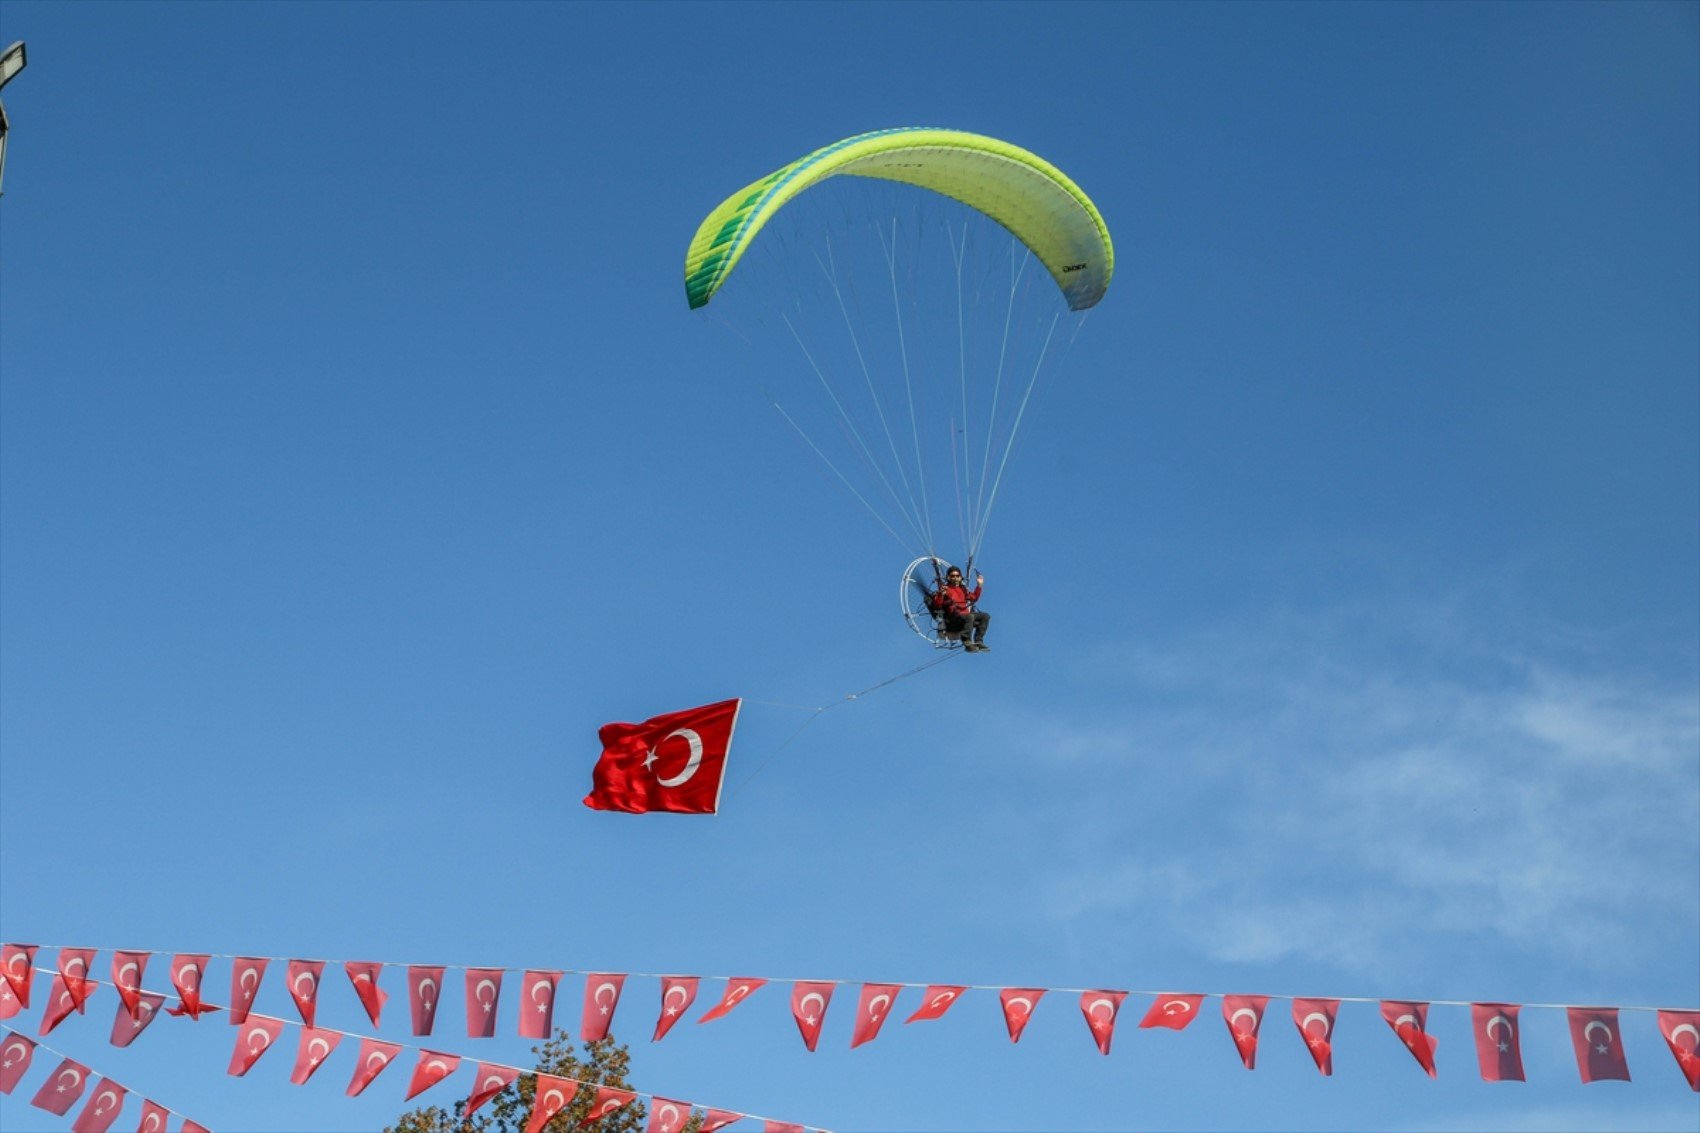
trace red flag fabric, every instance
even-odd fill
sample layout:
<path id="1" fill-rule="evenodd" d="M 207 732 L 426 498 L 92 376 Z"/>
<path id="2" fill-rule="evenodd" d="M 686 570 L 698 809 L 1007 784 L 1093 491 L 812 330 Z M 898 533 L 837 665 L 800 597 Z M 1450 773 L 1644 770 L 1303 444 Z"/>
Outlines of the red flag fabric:
<path id="1" fill-rule="evenodd" d="M 0 1020 L 10 1019 L 21 1013 L 24 1007 L 18 998 L 10 982 L 0 977 Z"/>
<path id="2" fill-rule="evenodd" d="M 1086 1022 L 1098 1048 L 1103 1055 L 1109 1055 L 1115 1024 L 1120 1008 L 1128 993 L 1120 991 L 1090 990 L 1082 993 L 1080 1004 Z"/>
<path id="3" fill-rule="evenodd" d="M 1700 1092 L 1700 1012 L 1668 1010 L 1657 1011 L 1658 1026 L 1691 1089 Z"/>
<path id="4" fill-rule="evenodd" d="M 811 1052 L 815 1051 L 823 1024 L 826 1011 L 835 987 L 834 982 L 814 981 L 798 981 L 793 984 L 791 1006 L 794 1018 L 806 1047 Z"/>
<path id="5" fill-rule="evenodd" d="M 49 1033 L 55 1028 L 75 1010 L 75 1001 L 62 976 L 56 973 L 50 987 L 48 1001 L 44 1008 L 43 1015 L 38 1034 L 45 1035 Z"/>
<path id="6" fill-rule="evenodd" d="M 1567 1014 L 1579 1072 L 1584 1084 L 1605 1080 L 1630 1081 L 1630 1076 L 1618 1029 L 1618 1013 L 1616 1008 L 1580 1007 L 1567 1007 Z"/>
<path id="7" fill-rule="evenodd" d="M 1331 1041 L 1339 1004 L 1339 1000 L 1321 999 L 1293 999 L 1293 1018 L 1320 1072 L 1325 1076 L 1332 1076 L 1332 1050 Z"/>
<path id="8" fill-rule="evenodd" d="M 238 957 L 233 962 L 230 1004 L 230 1021 L 234 1026 L 245 1022 L 252 1007 L 257 990 L 269 962 L 268 958 Z"/>
<path id="9" fill-rule="evenodd" d="M 698 977 L 663 976 L 661 982 L 662 1004 L 652 1041 L 659 1041 L 683 1015 L 695 1001 L 700 981 Z"/>
<path id="10" fill-rule="evenodd" d="M 138 1133 L 165 1133 L 169 1121 L 170 1111 L 150 1099 L 144 1099 Z M 188 1129 L 192 1124 L 186 1122 L 184 1128 Z"/>
<path id="11" fill-rule="evenodd" d="M 460 1061 L 459 1056 L 426 1050 L 421 1050 L 404 1100 L 410 1100 L 427 1089 L 439 1083 L 452 1074 L 458 1066 Z"/>
<path id="12" fill-rule="evenodd" d="M 344 968 L 356 994 L 374 1027 L 381 1026 L 380 1018 L 383 1007 L 389 996 L 379 987 L 379 978 L 383 965 L 376 962 L 345 962 Z"/>
<path id="13" fill-rule="evenodd" d="M 1043 988 L 1005 988 L 1000 991 L 1000 1000 L 1007 1029 L 1012 1042 L 1018 1042 L 1025 1027 L 1030 1020 L 1036 1004 L 1045 992 Z"/>
<path id="14" fill-rule="evenodd" d="M 197 1020 L 200 1015 L 218 1009 L 203 1004 L 200 997 L 201 984 L 210 956 L 206 954 L 177 954 L 172 961 L 172 982 L 180 998 L 180 1006 L 167 1009 L 168 1013 L 177 1016 L 187 1015 Z"/>
<path id="15" fill-rule="evenodd" d="M 607 1037 L 625 978 L 625 974 L 592 973 L 587 975 L 584 1001 L 581 1016 L 581 1039 L 585 1042 L 599 1040 Z"/>
<path id="16" fill-rule="evenodd" d="M 284 1026 L 283 1021 L 262 1016 L 255 1016 L 246 1021 L 239 1029 L 232 1056 L 226 1072 L 232 1076 L 244 1076 L 260 1057 L 266 1052 L 282 1033 Z"/>
<path id="17" fill-rule="evenodd" d="M 1223 997 L 1223 1017 L 1246 1070 L 1255 1069 L 1258 1035 L 1269 997 L 1257 995 L 1228 995 Z"/>
<path id="18" fill-rule="evenodd" d="M 649 1106 L 649 1120 L 644 1133 L 681 1133 L 686 1122 L 690 1118 L 692 1107 L 689 1103 L 667 1099 L 655 1096 Z"/>
<path id="19" fill-rule="evenodd" d="M 578 1129 L 592 1125 L 635 1100 L 637 1096 L 635 1092 L 607 1086 L 598 1086 L 596 1095 L 585 1117 L 577 1125 Z"/>
<path id="20" fill-rule="evenodd" d="M 97 949 L 89 948 L 61 948 L 58 953 L 57 970 L 72 998 L 75 1010 L 82 1014 L 87 1000 L 95 988 L 88 977 Z"/>
<path id="21" fill-rule="evenodd" d="M 805 1133 L 805 1127 L 798 1124 L 768 1119 L 764 1120 L 763 1133 Z"/>
<path id="22" fill-rule="evenodd" d="M 431 1034 L 434 1024 L 434 1019 L 441 996 L 442 983 L 445 968 L 440 966 L 425 966 L 415 965 L 408 968 L 408 983 L 413 1035 L 420 1036 Z"/>
<path id="23" fill-rule="evenodd" d="M 355 1068 L 346 1092 L 347 1097 L 358 1096 L 398 1056 L 402 1048 L 398 1045 L 367 1037 L 362 1039 Z"/>
<path id="24" fill-rule="evenodd" d="M 308 1025 L 302 1028 L 298 1048 L 297 1056 L 290 1079 L 293 1084 L 302 1085 L 315 1073 L 339 1043 L 342 1036 L 341 1032 L 321 1029 Z"/>
<path id="25" fill-rule="evenodd" d="M 121 1005 L 117 1008 L 109 1041 L 116 1047 L 127 1047 L 151 1024 L 164 1005 L 165 997 L 158 993 L 140 992 L 134 1016 Z"/>
<path id="26" fill-rule="evenodd" d="M 924 990 L 922 1002 L 919 1008 L 905 1020 L 906 1024 L 922 1020 L 933 1020 L 942 1017 L 966 990 L 966 986 L 946 985 L 930 985 Z"/>
<path id="27" fill-rule="evenodd" d="M 0 1039 L 0 1094 L 10 1094 L 30 1066 L 36 1046 L 35 1042 L 8 1029 Z"/>
<path id="28" fill-rule="evenodd" d="M 1166 993 L 1156 998 L 1139 1024 L 1139 1028 L 1165 1028 L 1178 1031 L 1186 1028 L 1196 1017 L 1198 1009 L 1205 997 L 1200 994 Z"/>
<path id="29" fill-rule="evenodd" d="M 124 1008 L 134 1016 L 139 1007 L 141 982 L 150 956 L 148 952 L 120 951 L 115 953 L 112 962 L 112 972 L 113 984 L 122 1001 Z"/>
<path id="30" fill-rule="evenodd" d="M 768 982 L 762 978 L 749 978 L 735 977 L 728 980 L 726 989 L 720 1002 L 698 1019 L 699 1024 L 723 1017 L 752 993 Z"/>
<path id="31" fill-rule="evenodd" d="M 467 1021 L 467 1032 L 469 1037 L 494 1037 L 497 1018 L 499 995 L 504 969 L 498 968 L 473 968 L 467 970 L 465 976 L 465 990 Z"/>
<path id="32" fill-rule="evenodd" d="M 697 1133 L 714 1133 L 742 1119 L 744 1114 L 732 1111 L 709 1109 L 704 1114 Z"/>
<path id="33" fill-rule="evenodd" d="M 740 702 L 737 698 L 658 716 L 639 724 L 609 723 L 598 731 L 604 749 L 593 771 L 593 788 L 583 801 L 593 809 L 638 813 L 657 811 L 684 813 L 716 813 L 724 774 Z"/>
<path id="34" fill-rule="evenodd" d="M 889 1016 L 894 1000 L 901 990 L 901 985 L 864 983 L 859 994 L 851 1045 L 854 1048 L 875 1038 Z"/>
<path id="35" fill-rule="evenodd" d="M 525 1129 L 526 1133 L 540 1133 L 544 1125 L 569 1105 L 577 1090 L 579 1084 L 567 1079 L 539 1073 L 536 1081 L 533 1108 Z"/>
<path id="36" fill-rule="evenodd" d="M 314 1026 L 316 1011 L 316 1000 L 325 962 L 290 959 L 287 965 L 287 977 L 288 989 L 304 1024 L 310 1028 Z"/>
<path id="37" fill-rule="evenodd" d="M 71 1126 L 71 1133 L 107 1133 L 118 1116 L 128 1092 L 123 1086 L 103 1077 L 96 1084 L 91 1093 L 90 1099 Z"/>
<path id="38" fill-rule="evenodd" d="M 87 1085 L 88 1068 L 66 1057 L 32 1099 L 31 1105 L 60 1116 L 64 1116 L 82 1095 Z"/>
<path id="39" fill-rule="evenodd" d="M 480 1062 L 476 1070 L 473 1089 L 465 1104 L 463 1118 L 468 1117 L 517 1079 L 519 1072 L 515 1069 L 495 1064 Z"/>
<path id="40" fill-rule="evenodd" d="M 1481 1078 L 1486 1081 L 1525 1081 L 1520 1048 L 1519 1006 L 1514 1004 L 1490 1003 L 1471 1004 L 1472 1026 Z"/>
<path id="41" fill-rule="evenodd" d="M 553 1034 L 553 1011 L 558 983 L 564 973 L 560 971 L 527 970 L 523 973 L 519 1023 L 519 1036 L 530 1038 L 546 1039 Z"/>
<path id="42" fill-rule="evenodd" d="M 30 1004 L 30 996 L 34 959 L 38 946 L 25 944 L 8 943 L 0 947 L 0 972 L 22 1006 L 27 1009 Z"/>
<path id="43" fill-rule="evenodd" d="M 1438 1041 L 1426 1032 L 1426 1020 L 1429 1004 L 1425 1002 L 1384 1001 L 1380 1005 L 1382 1016 L 1429 1077 L 1434 1078 L 1437 1074 L 1434 1057 Z"/>
<path id="44" fill-rule="evenodd" d="M 180 1133 L 211 1133 L 205 1127 L 189 1119 L 184 1119 Z"/>

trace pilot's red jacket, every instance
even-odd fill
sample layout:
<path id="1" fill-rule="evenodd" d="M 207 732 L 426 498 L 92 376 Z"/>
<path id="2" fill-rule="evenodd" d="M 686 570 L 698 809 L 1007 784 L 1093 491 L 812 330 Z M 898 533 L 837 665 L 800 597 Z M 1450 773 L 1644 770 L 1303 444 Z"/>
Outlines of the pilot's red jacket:
<path id="1" fill-rule="evenodd" d="M 981 595 L 982 588 L 977 585 L 971 592 L 964 586 L 941 585 L 939 590 L 928 596 L 928 603 L 930 607 L 941 612 L 961 617 L 967 616 Z"/>

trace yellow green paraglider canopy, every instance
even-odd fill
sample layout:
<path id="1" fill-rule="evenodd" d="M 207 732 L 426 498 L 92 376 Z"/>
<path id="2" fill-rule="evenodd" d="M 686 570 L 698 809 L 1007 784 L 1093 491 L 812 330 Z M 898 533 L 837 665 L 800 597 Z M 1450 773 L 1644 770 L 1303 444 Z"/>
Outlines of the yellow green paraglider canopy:
<path id="1" fill-rule="evenodd" d="M 689 246 L 685 264 L 687 298 L 692 309 L 706 305 L 724 283 L 761 229 L 780 209 L 811 186 L 839 174 L 909 183 L 948 196 L 992 218 L 1028 247 L 1051 274 L 1072 311 L 1094 306 L 1107 291 L 1114 265 L 1113 247 L 1105 222 L 1090 198 L 1060 170 L 1031 152 L 998 139 L 954 130 L 930 128 L 895 128 L 855 136 L 814 151 L 733 194 L 706 217 Z"/>

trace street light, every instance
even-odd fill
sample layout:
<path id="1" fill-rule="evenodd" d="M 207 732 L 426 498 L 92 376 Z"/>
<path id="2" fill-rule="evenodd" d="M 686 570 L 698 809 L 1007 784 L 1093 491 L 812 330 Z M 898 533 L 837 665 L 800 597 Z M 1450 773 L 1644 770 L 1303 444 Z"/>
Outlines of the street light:
<path id="1" fill-rule="evenodd" d="M 0 87 L 2 87 L 25 68 L 27 61 L 25 45 L 23 41 L 18 41 L 7 48 L 0 55 Z M 0 183 L 3 183 L 6 143 L 9 126 L 5 113 L 3 103 L 0 103 Z"/>

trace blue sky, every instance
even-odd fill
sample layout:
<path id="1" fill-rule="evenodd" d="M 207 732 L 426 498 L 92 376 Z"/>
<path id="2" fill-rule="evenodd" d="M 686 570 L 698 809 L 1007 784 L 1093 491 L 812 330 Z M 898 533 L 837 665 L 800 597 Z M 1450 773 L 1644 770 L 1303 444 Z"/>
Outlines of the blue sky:
<path id="1" fill-rule="evenodd" d="M 848 1051 L 858 981 L 1695 1007 L 1700 995 L 1700 9 L 1691 4 L 1111 6 L 7 5 L 0 41 L 27 40 L 31 66 L 4 93 L 13 131 L 0 210 L 0 938 L 117 948 L 846 981 L 813 1056 L 796 1040 L 784 988 L 651 1046 L 654 980 L 632 979 L 622 1008 L 640 1090 L 837 1129 L 1693 1129 L 1700 1113 L 1646 1014 L 1625 1016 L 1632 1084 L 1579 1085 L 1560 1013 L 1525 1013 L 1526 1086 L 1478 1082 L 1465 1008 L 1434 1008 L 1440 1079 L 1426 1080 L 1367 1003 L 1343 1007 L 1332 1079 L 1319 1078 L 1276 1002 L 1255 1073 L 1240 1068 L 1215 1008 L 1182 1035 L 1138 1031 L 1131 1000 L 1109 1059 L 1093 1050 L 1071 995 L 1054 994 L 1012 1047 L 991 994 Z M 681 258 L 698 221 L 726 194 L 814 147 L 869 128 L 941 124 L 1011 139 L 1056 161 L 1097 201 L 1117 241 L 1116 281 L 1032 409 L 983 557 L 995 653 L 950 662 L 827 713 L 785 747 L 806 711 L 932 659 L 891 608 L 903 554 L 817 466 L 761 394 L 792 375 L 756 369 L 682 299 Z M 374 1128 L 400 1109 L 397 1080 L 346 1100 L 346 1060 L 297 1089 L 277 1053 L 245 1079 L 226 1078 L 230 1028 L 165 1019 L 126 1051 L 105 1045 L 111 995 L 48 1041 L 215 1129 Z M 724 813 L 715 819 L 623 818 L 583 808 L 598 725 L 745 695 Z M 523 1040 L 465 1041 L 451 1011 L 443 1046 L 521 1063 Z M 15 1096 L 0 1101 L 7 1129 L 62 1128 Z M 353 996 L 327 990 L 326 1021 L 361 1030 Z"/>

